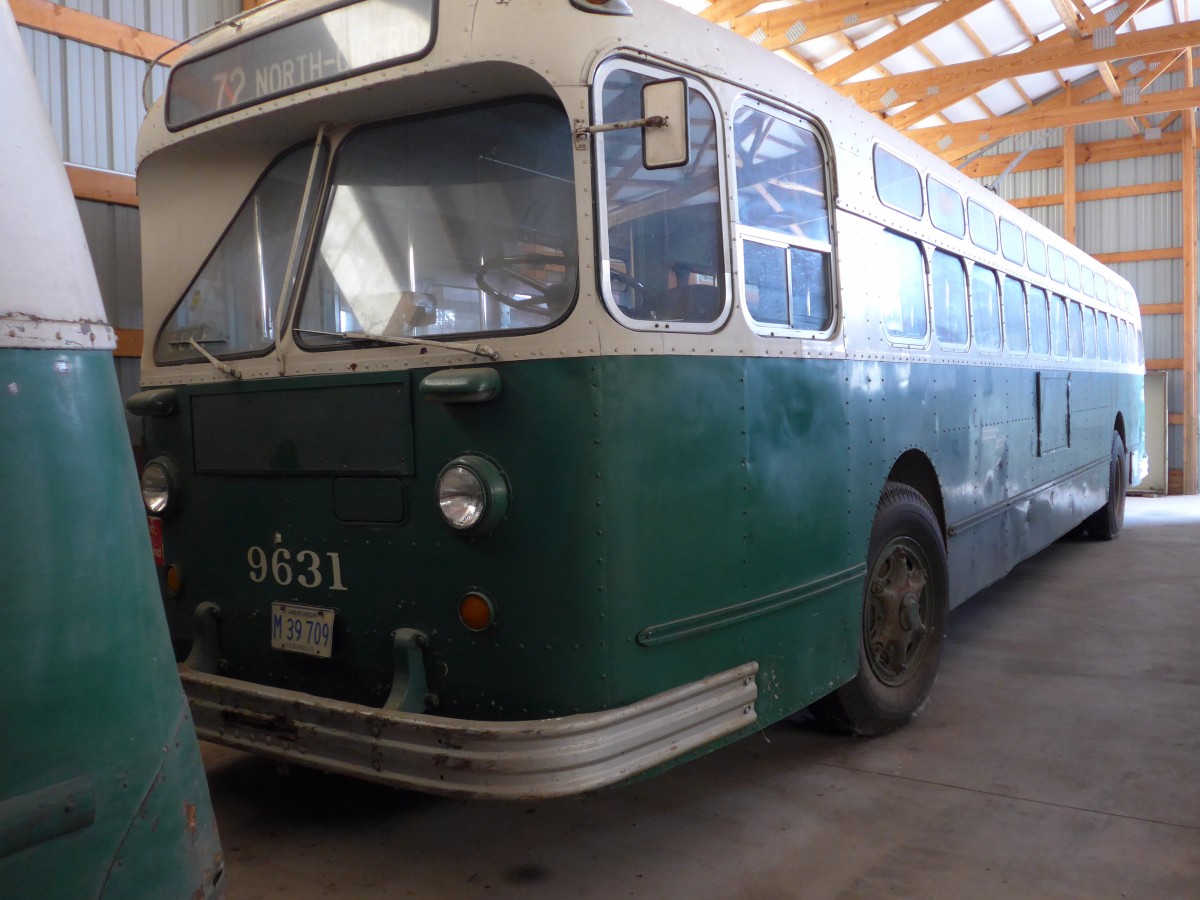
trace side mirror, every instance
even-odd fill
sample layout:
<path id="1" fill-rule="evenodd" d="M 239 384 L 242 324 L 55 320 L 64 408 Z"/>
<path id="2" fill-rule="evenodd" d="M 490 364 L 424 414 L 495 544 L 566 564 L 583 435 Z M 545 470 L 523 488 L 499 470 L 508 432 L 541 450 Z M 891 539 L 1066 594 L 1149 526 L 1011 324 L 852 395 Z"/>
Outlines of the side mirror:
<path id="1" fill-rule="evenodd" d="M 644 119 L 661 120 L 662 124 L 647 124 L 642 127 L 643 139 L 643 164 L 646 169 L 657 169 L 683 166 L 689 162 L 690 149 L 687 86 L 683 77 L 644 84 L 642 92 L 642 114 Z"/>

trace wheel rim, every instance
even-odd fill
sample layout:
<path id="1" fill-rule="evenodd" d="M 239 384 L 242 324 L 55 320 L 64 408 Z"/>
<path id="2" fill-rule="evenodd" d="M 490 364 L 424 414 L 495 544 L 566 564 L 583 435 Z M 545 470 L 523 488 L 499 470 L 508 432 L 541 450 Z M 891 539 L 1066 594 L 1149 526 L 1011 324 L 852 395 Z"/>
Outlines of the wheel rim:
<path id="1" fill-rule="evenodd" d="M 894 686 L 904 683 L 915 673 L 930 641 L 930 620 L 932 601 L 928 561 L 919 544 L 908 538 L 899 538 L 889 543 L 878 556 L 867 587 L 867 600 L 864 621 L 864 643 L 868 662 L 873 673 L 883 683 Z"/>

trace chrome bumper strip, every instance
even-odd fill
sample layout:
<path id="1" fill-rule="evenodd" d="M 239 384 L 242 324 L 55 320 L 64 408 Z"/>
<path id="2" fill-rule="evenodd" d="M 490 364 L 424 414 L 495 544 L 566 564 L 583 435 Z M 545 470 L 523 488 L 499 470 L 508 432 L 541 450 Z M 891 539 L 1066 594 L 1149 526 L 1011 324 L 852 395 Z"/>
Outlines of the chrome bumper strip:
<path id="1" fill-rule="evenodd" d="M 568 795 L 615 783 L 756 724 L 757 663 L 751 662 L 616 709 L 549 719 L 503 722 L 468 720 L 385 710 L 237 680 L 179 667 L 199 738 L 332 772 L 419 791 L 461 797 L 504 799 L 532 799 Z"/>

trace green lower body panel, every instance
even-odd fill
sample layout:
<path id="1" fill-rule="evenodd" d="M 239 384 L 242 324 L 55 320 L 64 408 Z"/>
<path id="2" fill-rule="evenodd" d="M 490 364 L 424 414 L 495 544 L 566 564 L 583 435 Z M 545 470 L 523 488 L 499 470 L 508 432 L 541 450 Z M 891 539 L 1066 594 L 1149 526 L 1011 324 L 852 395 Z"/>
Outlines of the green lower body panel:
<path id="1" fill-rule="evenodd" d="M 222 857 L 195 734 L 171 653 L 111 355 L 104 352 L 0 349 L 0 494 L 5 500 L 0 522 L 0 569 L 5 576 L 0 642 L 0 893 L 14 897 L 207 897 L 219 891 Z"/>

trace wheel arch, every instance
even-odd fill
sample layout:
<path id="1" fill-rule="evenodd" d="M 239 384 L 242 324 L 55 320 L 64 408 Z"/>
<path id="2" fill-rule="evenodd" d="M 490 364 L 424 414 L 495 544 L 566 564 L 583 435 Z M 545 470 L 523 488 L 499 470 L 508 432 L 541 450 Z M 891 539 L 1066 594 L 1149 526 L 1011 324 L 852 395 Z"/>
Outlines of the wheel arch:
<path id="1" fill-rule="evenodd" d="M 1114 423 L 1114 429 L 1119 435 L 1127 451 L 1129 444 L 1126 433 L 1125 423 L 1123 413 L 1118 411 Z"/>
<path id="2" fill-rule="evenodd" d="M 943 541 L 948 541 L 947 526 L 940 482 L 933 464 L 925 453 L 915 448 L 906 451 L 895 461 L 888 475 L 887 481 L 904 484 L 919 492 L 925 499 L 933 510 L 937 519 Z"/>

